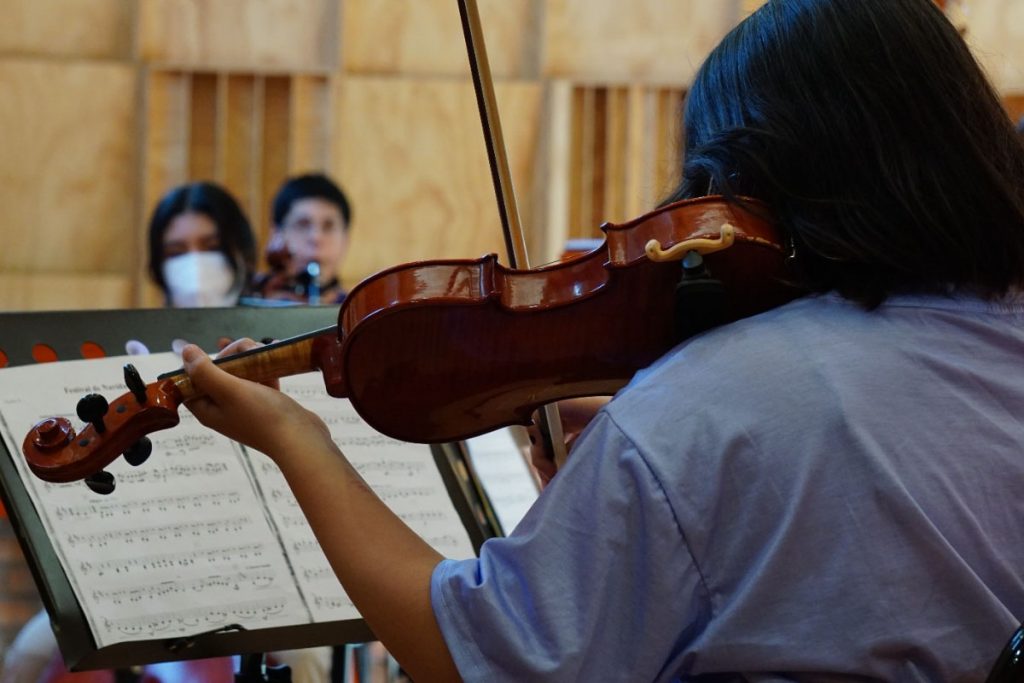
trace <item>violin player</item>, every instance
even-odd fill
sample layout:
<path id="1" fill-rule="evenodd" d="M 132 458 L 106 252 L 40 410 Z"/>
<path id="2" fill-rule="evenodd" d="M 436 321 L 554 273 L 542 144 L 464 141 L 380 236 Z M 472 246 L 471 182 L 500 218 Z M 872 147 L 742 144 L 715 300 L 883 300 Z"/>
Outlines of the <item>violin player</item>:
<path id="1" fill-rule="evenodd" d="M 346 297 L 339 278 L 340 267 L 348 248 L 352 211 L 348 198 L 340 187 L 325 174 L 310 173 L 289 178 L 281 185 L 272 202 L 273 232 L 267 250 L 269 271 L 258 276 L 253 288 L 256 295 L 262 299 L 314 304 L 338 304 Z"/>
<path id="2" fill-rule="evenodd" d="M 956 28 L 930 0 L 770 0 L 724 37 L 701 66 L 686 98 L 681 181 L 670 201 L 716 193 L 737 206 L 752 197 L 767 205 L 789 248 L 793 278 L 805 295 L 781 307 L 698 334 L 670 350 L 603 406 L 575 441 L 570 457 L 511 536 L 487 541 L 476 560 L 446 560 L 400 522 L 360 479 L 318 418 L 273 389 L 229 376 L 193 346 L 183 353 L 188 374 L 205 396 L 188 404 L 201 422 L 268 455 L 280 466 L 346 590 L 373 630 L 415 680 L 574 681 L 754 680 L 759 681 L 982 681 L 1024 613 L 1024 369 L 1024 144 Z"/>

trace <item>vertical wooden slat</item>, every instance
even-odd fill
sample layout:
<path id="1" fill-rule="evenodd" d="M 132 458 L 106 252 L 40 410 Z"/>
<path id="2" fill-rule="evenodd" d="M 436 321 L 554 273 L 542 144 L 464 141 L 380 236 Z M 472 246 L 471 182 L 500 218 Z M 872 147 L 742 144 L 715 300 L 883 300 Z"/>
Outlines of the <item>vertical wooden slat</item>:
<path id="1" fill-rule="evenodd" d="M 187 181 L 189 174 L 189 144 L 191 115 L 191 78 L 188 74 L 166 71 L 149 71 L 146 75 L 144 112 L 145 142 L 142 154 L 143 185 L 141 195 L 140 230 L 145 231 L 152 212 L 163 195 L 170 189 Z M 138 240 L 137 256 L 134 277 L 136 285 L 132 298 L 136 306 L 160 306 L 162 296 L 150 282 L 146 272 L 148 257 L 147 239 Z"/>
<path id="2" fill-rule="evenodd" d="M 205 73 L 197 73 L 192 76 L 192 92 L 190 118 L 189 159 L 189 178 L 193 180 L 216 180 L 216 174 L 217 87 L 217 78 L 215 74 Z"/>
<path id="3" fill-rule="evenodd" d="M 626 119 L 624 149 L 624 180 L 623 215 L 620 219 L 632 218 L 641 213 L 640 207 L 644 204 L 643 189 L 645 183 L 644 170 L 647 163 L 645 140 L 645 122 L 644 101 L 645 87 L 630 84 L 625 90 L 625 99 Z"/>
<path id="4" fill-rule="evenodd" d="M 291 87 L 290 78 L 274 76 L 264 79 L 262 146 L 261 166 L 262 170 L 262 182 L 261 186 L 262 204 L 269 211 L 270 202 L 278 187 L 288 175 L 291 167 L 292 151 L 290 147 L 290 95 Z M 262 227 L 261 238 L 265 239 L 272 217 L 268 215 Z"/>
<path id="5" fill-rule="evenodd" d="M 255 78 L 250 75 L 227 75 L 225 79 L 223 117 L 227 121 L 222 140 L 223 170 L 222 181 L 238 199 L 240 203 L 253 221 L 252 210 L 257 195 L 252 180 L 257 174 L 257 165 L 254 153 L 256 146 L 254 139 L 256 131 Z"/>
<path id="6" fill-rule="evenodd" d="M 327 123 L 330 118 L 328 114 L 329 92 L 327 80 L 323 77 L 298 75 L 292 78 L 290 96 L 289 147 L 291 151 L 289 162 L 289 170 L 291 174 L 327 168 L 328 156 L 328 136 Z"/>
<path id="7" fill-rule="evenodd" d="M 226 168 L 226 149 L 229 125 L 228 110 L 228 73 L 219 71 L 215 76 L 214 127 L 214 164 L 213 177 L 218 183 L 225 184 Z"/>
<path id="8" fill-rule="evenodd" d="M 603 196 L 603 210 L 597 221 L 598 224 L 610 221 L 619 222 L 625 219 L 626 165 L 627 161 L 626 148 L 628 117 L 626 90 L 621 87 L 607 87 L 605 142 Z M 594 236 L 599 235 L 596 224 Z"/>
<path id="9" fill-rule="evenodd" d="M 681 160 L 681 132 L 680 128 L 681 102 L 680 91 L 670 88 L 665 88 L 658 91 L 657 132 L 657 140 L 655 148 L 655 193 L 665 197 L 678 180 Z"/>
<path id="10" fill-rule="evenodd" d="M 584 221 L 584 203 L 582 197 L 584 190 L 585 159 L 584 150 L 587 146 L 585 138 L 585 132 L 587 116 L 586 95 L 586 89 L 577 86 L 572 88 L 570 104 L 571 108 L 570 119 L 570 152 L 568 212 L 567 236 L 575 235 L 578 228 Z"/>
<path id="11" fill-rule="evenodd" d="M 570 233 L 572 222 L 572 190 L 579 187 L 577 171 L 573 163 L 573 150 L 578 141 L 573 125 L 574 103 L 574 89 L 569 82 L 560 80 L 551 82 L 547 88 L 546 143 L 546 167 L 544 175 L 546 193 L 543 232 L 534 243 L 538 248 L 540 262 L 549 262 L 557 259 L 561 254 Z"/>
<path id="12" fill-rule="evenodd" d="M 262 254 L 262 249 L 266 242 L 270 220 L 266 217 L 268 210 L 264 196 L 264 171 L 263 167 L 264 145 L 266 87 L 265 78 L 257 76 L 253 80 L 252 143 L 250 155 L 252 167 L 249 176 L 250 199 L 249 208 L 249 218 L 260 248 L 258 254 Z M 261 259 L 258 255 L 258 270 Z"/>
<path id="13" fill-rule="evenodd" d="M 591 237 L 597 234 L 598 226 L 603 221 L 605 213 L 606 168 L 605 159 L 608 153 L 608 87 L 593 87 L 593 132 L 590 143 L 593 151 L 593 163 L 591 164 L 590 185 L 591 200 L 588 209 L 589 219 L 585 225 L 581 226 L 580 237 Z"/>
<path id="14" fill-rule="evenodd" d="M 153 206 L 168 189 L 185 181 L 188 176 L 189 157 L 190 91 L 191 80 L 188 75 L 176 72 L 150 71 L 146 79 L 146 119 L 147 139 L 143 157 L 144 189 L 144 213 L 147 217 Z"/>

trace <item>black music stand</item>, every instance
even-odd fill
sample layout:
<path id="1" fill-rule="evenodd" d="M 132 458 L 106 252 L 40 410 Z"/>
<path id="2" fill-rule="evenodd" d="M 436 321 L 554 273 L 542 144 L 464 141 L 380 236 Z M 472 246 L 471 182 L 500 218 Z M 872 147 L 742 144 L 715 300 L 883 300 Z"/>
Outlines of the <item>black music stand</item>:
<path id="1" fill-rule="evenodd" d="M 0 496 L 41 596 L 67 667 L 73 671 L 125 668 L 143 664 L 244 654 L 253 655 L 271 651 L 365 642 L 376 639 L 364 621 L 360 619 L 251 630 L 222 630 L 181 638 L 124 642 L 98 648 L 68 579 L 12 459 L 22 453 L 10 453 L 0 439 Z M 155 353 L 170 350 L 172 339 L 184 338 L 213 353 L 220 337 L 285 338 L 336 324 L 337 306 L 271 308 L 171 309 L 10 313 L 0 313 L 0 349 L 11 366 L 32 364 L 32 349 L 37 343 L 49 346 L 60 360 L 81 359 L 83 342 L 98 344 L 109 356 L 124 355 L 126 340 L 139 340 Z M 469 480 L 462 450 L 455 444 L 432 446 L 434 460 L 476 552 L 487 538 L 496 535 L 478 495 L 478 486 Z M 242 677 L 239 681 L 262 680 Z"/>

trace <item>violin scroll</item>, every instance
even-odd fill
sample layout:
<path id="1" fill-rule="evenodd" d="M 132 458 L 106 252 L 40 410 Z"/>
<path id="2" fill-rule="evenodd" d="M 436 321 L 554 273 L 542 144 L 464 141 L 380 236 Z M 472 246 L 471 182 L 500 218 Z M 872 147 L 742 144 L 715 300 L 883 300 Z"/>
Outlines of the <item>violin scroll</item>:
<path id="1" fill-rule="evenodd" d="M 173 380 L 161 380 L 148 385 L 142 384 L 135 369 L 126 367 L 126 377 L 133 373 L 128 392 L 107 405 L 106 399 L 96 394 L 88 395 L 79 402 L 78 416 L 89 423 L 78 433 L 66 417 L 51 417 L 38 422 L 28 433 L 23 443 L 23 453 L 32 472 L 43 480 L 60 483 L 84 479 L 100 471 L 123 453 L 133 466 L 144 462 L 152 448 L 146 434 L 175 426 L 180 421 L 176 410 L 182 401 L 181 394 Z"/>

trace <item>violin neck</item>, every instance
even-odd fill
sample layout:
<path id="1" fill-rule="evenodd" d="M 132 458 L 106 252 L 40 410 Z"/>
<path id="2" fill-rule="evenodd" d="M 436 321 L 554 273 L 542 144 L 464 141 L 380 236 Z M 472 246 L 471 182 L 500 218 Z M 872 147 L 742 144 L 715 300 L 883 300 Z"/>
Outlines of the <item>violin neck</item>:
<path id="1" fill-rule="evenodd" d="M 337 326 L 333 326 L 233 355 L 216 359 L 214 363 L 231 375 L 256 382 L 263 382 L 318 370 L 325 370 L 325 349 L 334 347 L 337 343 Z M 183 369 L 159 376 L 159 380 L 172 380 L 184 401 L 201 395 Z"/>

